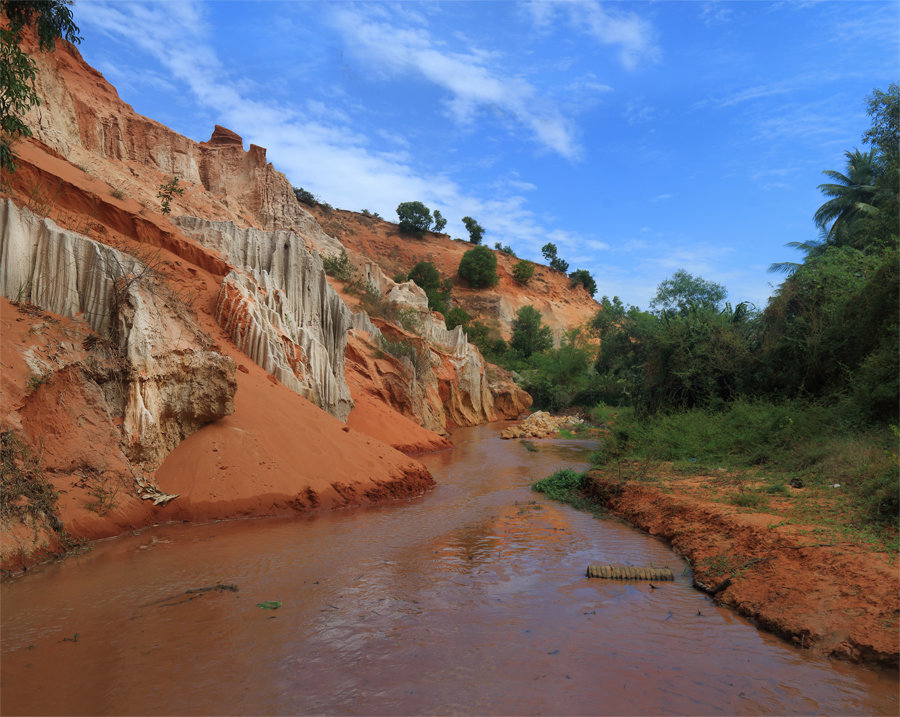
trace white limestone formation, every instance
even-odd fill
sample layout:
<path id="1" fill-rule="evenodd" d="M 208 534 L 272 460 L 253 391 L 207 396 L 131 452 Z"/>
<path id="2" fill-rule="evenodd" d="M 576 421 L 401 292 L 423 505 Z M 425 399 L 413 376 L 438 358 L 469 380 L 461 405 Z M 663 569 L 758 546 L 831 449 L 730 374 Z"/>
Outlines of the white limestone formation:
<path id="1" fill-rule="evenodd" d="M 218 222 L 189 217 L 179 217 L 175 221 L 187 235 L 205 247 L 218 251 L 235 269 L 223 281 L 217 301 L 216 316 L 219 323 L 243 352 L 286 385 L 341 420 L 346 420 L 353 405 L 344 375 L 347 334 L 351 324 L 351 312 L 328 283 L 318 255 L 308 251 L 303 238 L 290 231 L 269 232 L 239 227 L 230 222 Z"/>
<path id="2" fill-rule="evenodd" d="M 235 366 L 231 359 L 204 347 L 205 338 L 177 299 L 154 282 L 152 269 L 134 257 L 58 226 L 51 220 L 39 217 L 7 200 L 0 204 L 0 294 L 11 300 L 30 303 L 63 316 L 83 319 L 102 337 L 112 339 L 118 349 L 119 364 L 110 380 L 124 383 L 120 389 L 106 395 L 120 397 L 108 409 L 123 418 L 123 448 L 131 459 L 155 467 L 184 438 L 209 422 L 234 412 Z"/>

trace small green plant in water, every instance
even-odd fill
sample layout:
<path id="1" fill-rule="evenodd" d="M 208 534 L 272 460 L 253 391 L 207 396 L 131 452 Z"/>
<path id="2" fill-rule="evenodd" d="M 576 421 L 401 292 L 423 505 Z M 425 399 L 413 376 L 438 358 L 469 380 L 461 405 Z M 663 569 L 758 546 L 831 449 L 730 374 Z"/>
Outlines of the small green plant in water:
<path id="1" fill-rule="evenodd" d="M 573 497 L 581 490 L 585 475 L 570 469 L 560 469 L 544 479 L 532 484 L 532 489 L 537 492 L 542 493 L 551 499 L 566 502 L 571 502 Z"/>

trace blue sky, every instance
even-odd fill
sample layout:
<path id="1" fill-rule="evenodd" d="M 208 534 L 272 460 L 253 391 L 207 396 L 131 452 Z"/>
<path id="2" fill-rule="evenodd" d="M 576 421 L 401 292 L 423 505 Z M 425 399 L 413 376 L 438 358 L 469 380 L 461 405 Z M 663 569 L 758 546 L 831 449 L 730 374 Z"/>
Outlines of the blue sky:
<path id="1" fill-rule="evenodd" d="M 197 141 L 207 140 L 217 123 L 268 149 L 268 159 L 291 180 L 338 208 L 375 211 L 395 222 L 397 204 L 416 199 L 443 213 L 453 236 L 468 237 L 459 219 L 470 214 L 486 229 L 485 242 L 510 244 L 519 256 L 540 261 L 540 246 L 553 241 L 571 269 L 587 268 L 598 281 L 598 292 L 646 308 L 659 283 L 680 268 L 725 285 L 733 302 L 749 300 L 762 306 L 781 278 L 766 271 L 771 263 L 800 258 L 786 243 L 817 238 L 811 216 L 823 200 L 817 189 L 825 169 L 844 170 L 844 151 L 857 147 L 868 124 L 864 100 L 873 88 L 885 89 L 900 76 L 900 5 L 896 2 L 557 2 L 546 0 L 531 2 L 137 2 L 77 0 L 73 13 L 84 38 L 80 51 L 136 110 Z"/>

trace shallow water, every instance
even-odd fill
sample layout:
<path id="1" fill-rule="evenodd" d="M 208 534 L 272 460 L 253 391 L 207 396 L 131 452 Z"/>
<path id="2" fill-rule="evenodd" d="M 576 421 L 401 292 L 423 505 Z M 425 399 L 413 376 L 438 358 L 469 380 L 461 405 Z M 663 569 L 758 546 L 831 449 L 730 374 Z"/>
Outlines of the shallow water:
<path id="1" fill-rule="evenodd" d="M 533 494 L 527 485 L 561 467 L 583 467 L 590 445 L 579 441 L 536 442 L 541 451 L 529 454 L 517 441 L 501 441 L 497 425 L 456 431 L 456 449 L 423 458 L 440 485 L 424 497 L 388 506 L 318 516 L 158 527 L 98 544 L 92 552 L 36 571 L 2 587 L 2 714 L 436 714 L 898 714 L 896 676 L 812 657 L 758 630 L 691 588 L 684 564 L 661 542 L 613 520 L 599 520 Z M 589 562 L 669 565 L 679 577 L 653 591 L 647 583 L 588 580 L 583 574 Z M 184 592 L 218 583 L 237 584 L 238 591 Z M 283 602 L 277 611 L 256 607 L 269 599 Z"/>

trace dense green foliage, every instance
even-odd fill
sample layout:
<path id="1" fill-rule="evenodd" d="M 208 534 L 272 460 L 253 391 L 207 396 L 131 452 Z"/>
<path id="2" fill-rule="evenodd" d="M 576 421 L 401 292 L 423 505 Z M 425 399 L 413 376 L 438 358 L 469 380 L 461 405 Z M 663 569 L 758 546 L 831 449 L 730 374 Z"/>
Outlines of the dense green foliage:
<path id="1" fill-rule="evenodd" d="M 573 288 L 579 285 L 583 286 L 592 298 L 595 294 L 597 289 L 597 285 L 595 280 L 588 270 L 580 269 L 568 274 Z"/>
<path id="2" fill-rule="evenodd" d="M 409 272 L 408 279 L 413 281 L 424 290 L 428 299 L 428 305 L 431 310 L 445 314 L 448 309 L 447 303 L 450 297 L 451 289 L 450 282 L 442 279 L 438 270 L 432 262 L 420 261 Z"/>
<path id="3" fill-rule="evenodd" d="M 533 277 L 535 269 L 534 264 L 524 260 L 516 263 L 514 267 L 513 266 L 512 276 L 515 281 L 523 285 L 527 284 L 529 280 Z"/>
<path id="4" fill-rule="evenodd" d="M 510 245 L 504 245 L 499 242 L 494 243 L 494 247 L 496 250 L 509 255 L 513 257 L 517 257 L 514 251 Z"/>
<path id="5" fill-rule="evenodd" d="M 595 375 L 590 364 L 594 351 L 581 332 L 576 330 L 569 333 L 561 342 L 559 347 L 532 353 L 529 360 L 520 364 L 519 371 L 522 376 L 524 388 L 532 395 L 535 405 L 547 410 L 556 411 L 572 406 L 588 406 L 597 402 Z"/>
<path id="6" fill-rule="evenodd" d="M 401 232 L 421 237 L 432 226 L 432 215 L 429 208 L 419 201 L 413 201 L 399 204 L 396 210 L 399 220 L 399 227 Z"/>
<path id="7" fill-rule="evenodd" d="M 469 241 L 474 244 L 480 245 L 483 239 L 484 229 L 478 224 L 476 220 L 469 216 L 462 217 L 462 221 L 470 235 Z"/>
<path id="8" fill-rule="evenodd" d="M 434 219 L 434 223 L 432 229 L 435 232 L 442 232 L 446 226 L 447 222 L 446 218 L 443 217 L 439 210 L 434 210 L 433 215 Z"/>
<path id="9" fill-rule="evenodd" d="M 565 502 L 570 502 L 572 497 L 581 490 L 585 478 L 583 474 L 570 469 L 560 469 L 545 479 L 532 483 L 532 490 L 541 493 L 552 499 Z"/>
<path id="10" fill-rule="evenodd" d="M 540 312 L 532 306 L 527 305 L 520 308 L 512 324 L 512 335 L 509 346 L 526 358 L 535 353 L 548 350 L 553 344 L 552 334 L 550 329 L 542 324 L 542 318 Z"/>
<path id="11" fill-rule="evenodd" d="M 461 307 L 455 307 L 445 314 L 445 324 L 447 329 L 450 330 L 461 324 L 465 329 L 469 324 L 471 320 L 471 316 Z"/>
<path id="12" fill-rule="evenodd" d="M 498 277 L 496 273 L 497 259 L 493 251 L 484 246 L 477 246 L 463 254 L 458 269 L 458 275 L 465 280 L 474 288 L 481 288 L 493 286 L 497 283 Z"/>
<path id="13" fill-rule="evenodd" d="M 683 270 L 679 270 L 660 284 L 654 297 L 650 302 L 650 308 L 662 314 L 671 315 L 677 313 L 683 314 L 691 310 L 717 310 L 728 295 L 724 286 L 694 276 Z"/>
<path id="14" fill-rule="evenodd" d="M 62 38 L 75 44 L 80 42 L 79 29 L 74 23 L 70 8 L 71 0 L 1 0 L 0 5 L 0 14 L 8 20 L 0 29 L 0 170 L 12 172 L 16 167 L 11 144 L 18 138 L 31 136 L 31 132 L 22 118 L 30 108 L 41 103 L 35 91 L 34 82 L 37 72 L 35 63 L 20 47 L 23 28 L 35 24 L 41 51 L 54 51 L 56 38 Z"/>

